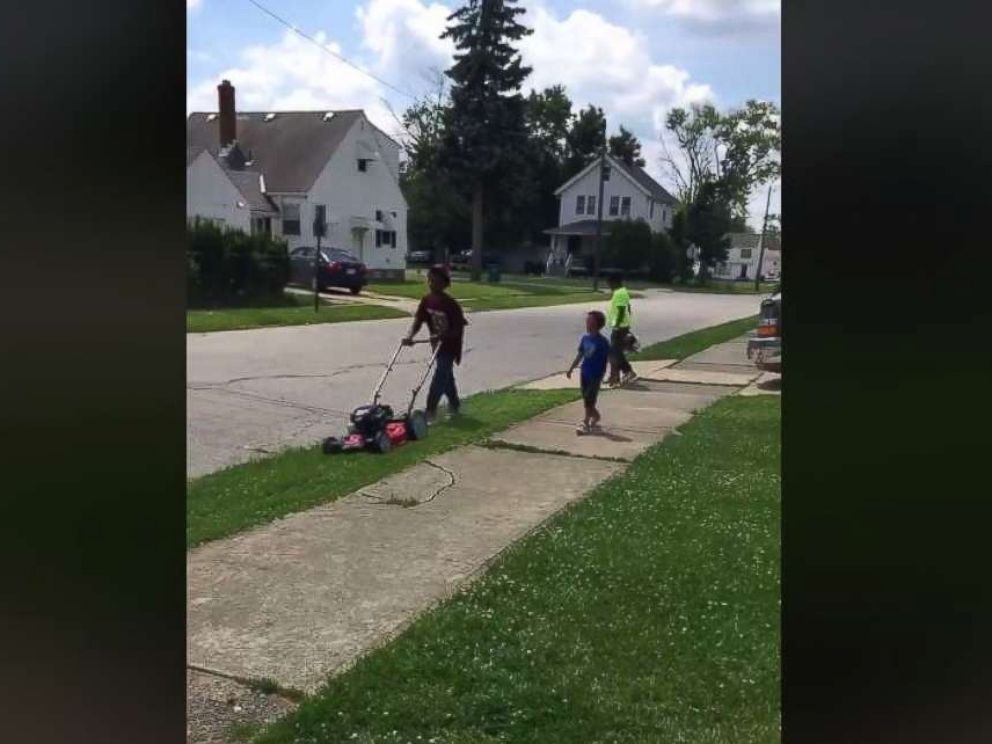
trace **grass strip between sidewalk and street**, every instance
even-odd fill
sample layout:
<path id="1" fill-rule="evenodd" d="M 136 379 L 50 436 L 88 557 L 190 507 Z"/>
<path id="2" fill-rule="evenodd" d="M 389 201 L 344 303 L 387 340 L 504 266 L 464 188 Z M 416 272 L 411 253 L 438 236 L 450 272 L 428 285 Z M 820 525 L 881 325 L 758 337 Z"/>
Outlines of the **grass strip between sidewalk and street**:
<path id="1" fill-rule="evenodd" d="M 257 744 L 411 742 L 443 744 L 570 744 L 574 742 L 691 742 L 695 744 L 776 743 L 780 741 L 780 399 L 770 396 L 731 396 L 704 410 L 673 436 L 639 456 L 624 473 L 605 482 L 503 554 L 471 587 L 424 615 L 391 643 L 371 653 L 261 734 Z"/>
<path id="2" fill-rule="evenodd" d="M 563 286 L 543 284 L 536 282 L 501 282 L 497 283 L 462 281 L 454 281 L 448 291 L 452 297 L 460 301 L 467 312 L 479 312 L 493 310 L 551 306 L 565 304 L 594 303 L 605 303 L 610 298 L 605 293 L 592 291 L 591 287 Z M 425 281 L 406 281 L 402 282 L 371 284 L 367 289 L 371 292 L 385 296 L 400 297 L 418 301 L 425 293 Z"/>
<path id="3" fill-rule="evenodd" d="M 190 480 L 187 487 L 187 548 L 223 537 L 341 497 L 451 448 L 476 442 L 554 407 L 578 399 L 580 391 L 576 390 L 531 391 L 513 389 L 475 394 L 464 399 L 461 416 L 454 420 L 443 420 L 431 427 L 430 434 L 425 440 L 406 444 L 384 456 L 363 452 L 325 456 L 318 446 L 290 449 L 270 457 L 235 466 Z M 327 435 L 341 434 L 328 428 Z"/>
<path id="4" fill-rule="evenodd" d="M 198 333 L 280 326 L 306 325 L 408 317 L 408 314 L 394 308 L 365 304 L 338 305 L 326 303 L 321 304 L 318 312 L 314 311 L 312 298 L 304 297 L 282 307 L 254 307 L 188 310 L 186 314 L 187 333 Z"/>
<path id="5" fill-rule="evenodd" d="M 689 356 L 705 350 L 711 346 L 733 340 L 756 328 L 759 316 L 756 315 L 687 333 L 643 348 L 639 353 L 629 355 L 630 361 L 645 361 L 665 359 L 673 359 L 682 360 Z"/>

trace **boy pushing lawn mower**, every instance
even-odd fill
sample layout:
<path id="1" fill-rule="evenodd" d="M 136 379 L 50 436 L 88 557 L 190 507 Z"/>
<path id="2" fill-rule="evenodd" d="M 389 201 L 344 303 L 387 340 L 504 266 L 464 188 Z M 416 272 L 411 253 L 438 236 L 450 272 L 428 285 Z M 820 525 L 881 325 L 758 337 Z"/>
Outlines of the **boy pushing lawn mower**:
<path id="1" fill-rule="evenodd" d="M 625 351 L 637 344 L 631 332 L 631 323 L 632 319 L 630 295 L 623 283 L 622 277 L 612 273 L 608 278 L 608 283 L 612 293 L 609 309 L 609 324 L 612 329 L 610 341 L 610 374 L 607 383 L 612 387 L 635 380 L 636 375 L 625 355 Z"/>
<path id="2" fill-rule="evenodd" d="M 593 310 L 586 315 L 586 334 L 581 338 L 576 356 L 565 375 L 570 379 L 575 368 L 581 361 L 580 385 L 585 407 L 585 415 L 583 421 L 576 430 L 576 434 L 583 435 L 598 430 L 601 416 L 596 407 L 600 387 L 606 371 L 610 348 L 610 344 L 600 332 L 607 322 L 602 312 Z"/>
<path id="3" fill-rule="evenodd" d="M 430 292 L 422 298 L 415 315 L 410 331 L 403 340 L 403 345 L 412 345 L 414 337 L 426 322 L 432 338 L 431 343 L 436 353 L 435 370 L 426 401 L 426 414 L 428 421 L 436 420 L 438 404 L 442 395 L 447 398 L 450 414 L 455 415 L 459 414 L 460 404 L 454 376 L 454 365 L 460 364 L 463 344 L 464 327 L 468 324 L 460 304 L 445 291 L 451 284 L 450 276 L 444 267 L 435 266 L 428 270 L 427 280 Z"/>

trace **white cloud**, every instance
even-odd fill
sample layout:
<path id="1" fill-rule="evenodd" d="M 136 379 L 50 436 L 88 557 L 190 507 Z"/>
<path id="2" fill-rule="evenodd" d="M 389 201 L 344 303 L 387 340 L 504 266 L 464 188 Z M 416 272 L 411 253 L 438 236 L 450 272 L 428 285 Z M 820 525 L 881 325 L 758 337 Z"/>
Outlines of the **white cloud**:
<path id="1" fill-rule="evenodd" d="M 419 90 L 423 74 L 433 68 L 443 70 L 450 65 L 455 46 L 449 39 L 440 39 L 452 9 L 439 3 L 426 4 L 416 0 L 370 0 L 367 4 L 356 9 L 356 17 L 363 31 L 362 47 L 373 55 L 375 71 L 387 80 L 398 85 L 407 84 Z"/>
<path id="2" fill-rule="evenodd" d="M 699 31 L 724 33 L 774 28 L 780 24 L 781 8 L 781 0 L 626 0 L 637 8 L 653 10 L 661 10 Z"/>
<path id="3" fill-rule="evenodd" d="M 235 87 L 237 108 L 248 111 L 345 109 L 362 108 L 376 125 L 392 134 L 396 127 L 382 99 L 382 85 L 291 31 L 286 31 L 276 44 L 252 46 L 242 52 L 243 64 L 218 72 L 215 76 L 192 87 L 187 94 L 187 110 L 215 111 L 217 107 L 217 85 L 221 79 L 229 79 Z M 313 37 L 340 55 L 340 45 L 328 42 L 326 34 L 319 32 Z"/>
<path id="4" fill-rule="evenodd" d="M 560 21 L 549 10 L 539 7 L 525 17 L 535 32 L 521 42 L 521 50 L 526 63 L 534 68 L 527 85 L 538 89 L 562 82 L 573 100 L 580 108 L 591 102 L 604 108 L 613 127 L 628 119 L 641 122 L 641 126 L 652 126 L 660 114 L 672 107 L 711 99 L 715 96 L 708 85 L 692 82 L 687 70 L 653 61 L 646 37 L 628 28 L 611 23 L 598 14 L 584 10 L 575 11 Z"/>
<path id="5" fill-rule="evenodd" d="M 525 63 L 534 68 L 524 90 L 563 83 L 577 110 L 592 103 L 605 109 L 611 132 L 623 124 L 640 138 L 649 173 L 661 179 L 659 136 L 665 115 L 670 108 L 717 98 L 709 85 L 692 79 L 689 71 L 653 58 L 647 36 L 587 10 L 576 10 L 562 19 L 541 5 L 531 5 L 521 20 L 535 32 L 519 43 Z M 410 102 L 289 30 L 274 44 L 253 46 L 242 51 L 240 65 L 221 71 L 189 89 L 187 99 L 187 111 L 217 109 L 216 85 L 227 78 L 236 86 L 238 108 L 245 110 L 364 108 L 370 119 L 390 134 L 396 134 L 396 125 L 382 98 L 390 99 L 398 112 Z M 397 86 L 418 94 L 430 90 L 423 77 L 432 67 L 443 70 L 451 64 L 453 49 L 450 41 L 439 39 L 451 10 L 447 5 L 429 0 L 369 0 L 355 11 L 362 37 L 361 47 L 369 71 Z M 341 54 L 341 47 L 321 32 L 313 36 Z"/>

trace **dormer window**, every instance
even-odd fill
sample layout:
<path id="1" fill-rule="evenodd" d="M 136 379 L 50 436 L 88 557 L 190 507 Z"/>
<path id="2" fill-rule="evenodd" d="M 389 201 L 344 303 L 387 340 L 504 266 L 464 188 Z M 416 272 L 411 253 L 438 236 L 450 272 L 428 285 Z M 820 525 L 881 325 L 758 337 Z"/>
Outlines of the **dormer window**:
<path id="1" fill-rule="evenodd" d="M 359 172 L 367 172 L 368 164 L 368 159 L 362 158 L 357 159 L 357 167 Z"/>

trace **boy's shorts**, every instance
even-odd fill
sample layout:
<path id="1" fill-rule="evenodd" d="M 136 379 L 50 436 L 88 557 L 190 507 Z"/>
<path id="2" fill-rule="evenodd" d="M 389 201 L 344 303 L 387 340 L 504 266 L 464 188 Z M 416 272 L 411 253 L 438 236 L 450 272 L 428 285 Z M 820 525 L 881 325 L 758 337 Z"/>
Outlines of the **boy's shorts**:
<path id="1" fill-rule="evenodd" d="M 601 384 L 603 378 L 582 378 L 580 384 L 583 400 L 586 406 L 593 407 L 596 405 Z"/>

